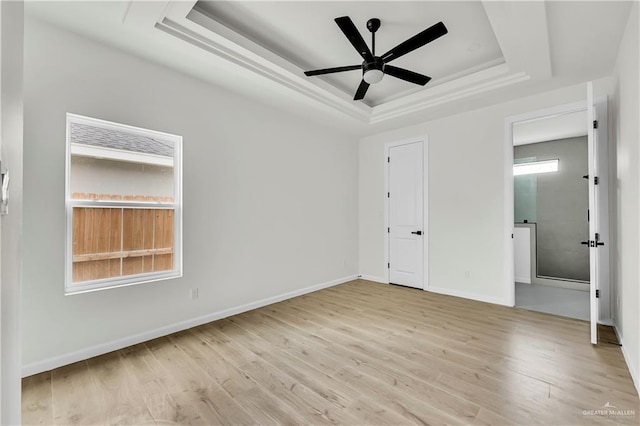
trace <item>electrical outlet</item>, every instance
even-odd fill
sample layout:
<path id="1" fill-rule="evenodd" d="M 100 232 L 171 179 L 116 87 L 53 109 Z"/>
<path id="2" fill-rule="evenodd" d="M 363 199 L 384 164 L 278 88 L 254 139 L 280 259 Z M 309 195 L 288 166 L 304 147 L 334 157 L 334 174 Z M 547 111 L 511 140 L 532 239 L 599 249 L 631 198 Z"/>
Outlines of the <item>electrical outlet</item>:
<path id="1" fill-rule="evenodd" d="M 195 300 L 199 298 L 199 289 L 197 288 L 195 288 L 190 290 L 190 298 L 193 300 Z"/>

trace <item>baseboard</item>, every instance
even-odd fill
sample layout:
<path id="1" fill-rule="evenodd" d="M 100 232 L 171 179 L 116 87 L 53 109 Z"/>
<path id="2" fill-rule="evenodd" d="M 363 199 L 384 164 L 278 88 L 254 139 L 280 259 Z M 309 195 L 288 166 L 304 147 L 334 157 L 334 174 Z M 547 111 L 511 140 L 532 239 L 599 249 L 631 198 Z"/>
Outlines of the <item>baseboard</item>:
<path id="1" fill-rule="evenodd" d="M 449 289 L 430 286 L 425 291 L 441 294 L 463 298 L 477 301 L 500 305 L 507 306 L 511 307 L 512 306 L 503 299 L 494 297 L 456 290 Z"/>
<path id="2" fill-rule="evenodd" d="M 365 280 L 381 283 L 388 284 L 388 282 L 385 278 L 369 275 L 364 274 L 360 274 L 359 276 L 358 274 L 358 278 Z"/>
<path id="3" fill-rule="evenodd" d="M 97 356 L 157 338 L 231 316 L 306 294 L 357 279 L 358 275 L 352 275 L 267 298 L 232 308 L 227 309 L 144 332 L 90 347 L 77 351 L 24 365 L 22 369 L 22 377 L 26 377 Z"/>
<path id="4" fill-rule="evenodd" d="M 531 284 L 531 278 L 529 277 L 517 277 L 516 275 L 515 280 L 516 283 Z"/>
<path id="5" fill-rule="evenodd" d="M 639 384 L 640 384 L 637 370 L 631 361 L 628 354 L 622 337 L 618 331 L 617 327 L 614 320 L 613 328 L 616 335 L 621 346 L 621 350 L 626 363 L 634 384 L 637 393 L 640 395 L 640 389 Z"/>

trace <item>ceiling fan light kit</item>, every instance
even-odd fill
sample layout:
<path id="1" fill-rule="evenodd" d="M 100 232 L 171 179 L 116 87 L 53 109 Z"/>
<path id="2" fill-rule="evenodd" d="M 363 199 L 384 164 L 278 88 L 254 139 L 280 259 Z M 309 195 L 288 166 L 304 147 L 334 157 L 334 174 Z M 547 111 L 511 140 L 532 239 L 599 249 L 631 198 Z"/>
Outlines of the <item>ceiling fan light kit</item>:
<path id="1" fill-rule="evenodd" d="M 443 23 L 439 22 L 398 45 L 381 56 L 375 56 L 375 33 L 380 27 L 381 23 L 380 19 L 372 18 L 367 23 L 367 27 L 372 35 L 371 51 L 352 21 L 348 16 L 335 18 L 335 21 L 344 34 L 363 59 L 362 65 L 353 65 L 308 71 L 304 74 L 308 76 L 320 75 L 361 69 L 363 77 L 354 97 L 354 101 L 363 99 L 370 85 L 378 83 L 383 79 L 384 75 L 388 74 L 399 79 L 423 86 L 430 81 L 430 77 L 408 70 L 390 65 L 388 63 L 427 44 L 440 37 L 447 34 L 448 30 Z"/>
<path id="2" fill-rule="evenodd" d="M 374 58 L 374 61 L 367 63 L 366 62 L 362 64 L 363 76 L 363 80 L 369 84 L 374 84 L 379 83 L 382 79 L 384 75 L 383 69 L 384 63 L 378 58 Z"/>

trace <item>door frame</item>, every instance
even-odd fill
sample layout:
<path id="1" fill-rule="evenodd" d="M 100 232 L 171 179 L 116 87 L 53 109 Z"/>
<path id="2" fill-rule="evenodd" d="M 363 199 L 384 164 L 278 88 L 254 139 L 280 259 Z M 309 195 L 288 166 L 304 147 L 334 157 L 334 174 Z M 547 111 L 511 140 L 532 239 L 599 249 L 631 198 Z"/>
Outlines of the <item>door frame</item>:
<path id="1" fill-rule="evenodd" d="M 417 143 L 422 143 L 423 151 L 422 173 L 423 189 L 423 222 L 422 226 L 423 234 L 423 261 L 422 290 L 427 290 L 429 286 L 429 263 L 428 238 L 429 234 L 428 229 L 428 135 L 425 135 L 384 143 L 384 155 L 383 159 L 384 165 L 384 191 L 383 195 L 384 201 L 384 262 L 383 266 L 385 271 L 385 283 L 390 284 L 390 270 L 388 267 L 390 256 L 388 227 L 389 229 L 389 212 L 390 204 L 387 195 L 389 191 L 389 163 L 387 159 L 389 156 L 391 148 L 399 146 Z"/>
<path id="2" fill-rule="evenodd" d="M 8 214 L 1 216 L 0 257 L 0 424 L 21 424 L 21 381 L 22 377 L 21 358 L 22 349 L 21 328 L 21 290 L 22 244 L 23 186 L 23 134 L 24 130 L 23 105 L 24 1 L 0 2 L 0 73 L 2 77 L 0 85 L 0 154 L 3 169 L 10 171 L 11 175 Z"/>
<path id="3" fill-rule="evenodd" d="M 515 306 L 514 251 L 512 235 L 514 226 L 513 161 L 513 124 L 519 122 L 546 118 L 558 115 L 587 110 L 587 100 L 585 100 L 532 111 L 526 113 L 505 117 L 504 138 L 504 174 L 505 188 L 504 197 L 505 203 L 504 207 L 505 227 L 504 235 L 505 253 L 505 288 L 507 296 L 507 305 Z M 598 152 L 600 163 L 609 164 L 608 151 L 608 108 L 606 96 L 594 97 L 594 105 L 599 114 L 597 119 L 603 126 L 604 132 L 598 134 L 599 140 Z M 608 214 L 598 220 L 602 227 L 599 231 L 606 239 L 606 253 L 604 257 L 604 273 L 607 279 L 606 296 L 598 301 L 601 306 L 607 298 L 610 305 L 611 283 L 609 266 L 610 262 L 610 253 L 609 246 L 611 242 L 609 230 L 610 222 Z M 608 209 L 608 168 L 599 177 L 602 185 L 601 189 L 600 204 L 597 208 L 600 213 Z M 597 322 L 608 323 L 609 319 L 601 316 Z M 605 312 L 610 316 L 610 306 L 607 305 Z M 602 203 L 606 203 L 607 207 L 603 209 Z M 603 312 L 602 305 L 598 311 Z M 602 285 L 601 281 L 601 293 L 603 293 Z M 608 155 L 602 159 L 603 154 Z"/>

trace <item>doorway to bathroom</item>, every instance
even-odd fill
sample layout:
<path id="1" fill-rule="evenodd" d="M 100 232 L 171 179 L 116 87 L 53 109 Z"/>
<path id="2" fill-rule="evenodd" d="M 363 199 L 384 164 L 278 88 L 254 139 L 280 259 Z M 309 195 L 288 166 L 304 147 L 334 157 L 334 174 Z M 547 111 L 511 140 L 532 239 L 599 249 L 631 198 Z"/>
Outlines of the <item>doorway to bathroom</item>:
<path id="1" fill-rule="evenodd" d="M 591 342 L 597 343 L 597 323 L 611 323 L 610 271 L 609 266 L 608 158 L 607 101 L 605 97 L 592 99 L 592 87 L 588 85 L 587 101 L 559 106 L 505 118 L 506 166 L 505 216 L 512 219 L 513 224 L 509 230 L 507 248 L 510 266 L 507 270 L 507 283 L 511 303 L 516 306 L 569 317 L 590 320 Z"/>
<path id="2" fill-rule="evenodd" d="M 582 110 L 554 117 L 514 124 L 513 133 L 514 175 L 513 179 L 514 197 L 514 240 L 515 304 L 520 307 L 589 321 L 589 301 L 590 263 L 588 246 L 580 243 L 589 239 L 589 214 L 587 124 L 586 110 Z"/>

